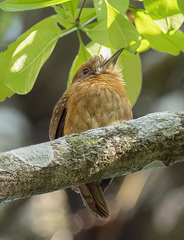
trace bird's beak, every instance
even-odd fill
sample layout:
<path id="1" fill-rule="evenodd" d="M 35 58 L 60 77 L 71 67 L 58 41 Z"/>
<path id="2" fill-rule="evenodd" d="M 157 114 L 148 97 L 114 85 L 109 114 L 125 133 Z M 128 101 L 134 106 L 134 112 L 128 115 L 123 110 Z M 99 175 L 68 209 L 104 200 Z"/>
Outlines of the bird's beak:
<path id="1" fill-rule="evenodd" d="M 108 66 L 107 67 L 112 64 L 115 65 L 120 55 L 124 49 L 125 48 L 122 48 L 120 49 L 111 56 L 104 64 L 104 66 Z"/>

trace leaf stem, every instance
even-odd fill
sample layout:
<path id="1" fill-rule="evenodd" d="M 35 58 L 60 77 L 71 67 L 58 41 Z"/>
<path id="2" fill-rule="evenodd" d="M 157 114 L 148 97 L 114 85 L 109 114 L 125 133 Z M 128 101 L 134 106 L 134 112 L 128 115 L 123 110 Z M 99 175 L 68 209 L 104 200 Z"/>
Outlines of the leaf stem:
<path id="1" fill-rule="evenodd" d="M 63 37 L 77 30 L 78 29 L 77 26 L 76 26 L 69 28 L 62 31 L 62 32 L 59 36 L 59 38 Z"/>
<path id="2" fill-rule="evenodd" d="M 83 43 L 80 32 L 79 28 L 77 28 L 77 33 L 80 44 L 84 44 Z"/>
<path id="3" fill-rule="evenodd" d="M 79 29 L 79 26 L 71 26 L 73 27 L 63 30 L 62 32 L 59 36 L 59 38 L 63 37 Z M 80 29 L 81 28 L 87 25 L 91 22 L 96 19 L 96 16 L 93 17 L 80 25 Z"/>
<path id="4" fill-rule="evenodd" d="M 85 26 L 97 18 L 96 15 L 92 17 L 92 18 L 81 24 L 80 23 L 80 27 L 84 27 Z"/>

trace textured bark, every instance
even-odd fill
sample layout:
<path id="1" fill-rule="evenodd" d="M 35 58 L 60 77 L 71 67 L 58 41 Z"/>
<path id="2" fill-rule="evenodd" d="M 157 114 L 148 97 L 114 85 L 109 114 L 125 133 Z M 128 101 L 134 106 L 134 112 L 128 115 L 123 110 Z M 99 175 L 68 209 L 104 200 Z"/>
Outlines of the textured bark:
<path id="1" fill-rule="evenodd" d="M 163 112 L 159 113 L 150 114 L 135 120 L 128 121 L 120 124 L 92 130 L 78 134 L 69 135 L 53 141 L 14 150 L 8 152 L 0 153 L 0 202 L 21 198 L 53 191 L 64 188 L 101 179 L 123 175 L 140 170 L 145 166 L 155 160 L 161 160 L 165 166 L 171 165 L 177 161 L 183 161 L 184 157 L 184 112 L 176 113 Z"/>

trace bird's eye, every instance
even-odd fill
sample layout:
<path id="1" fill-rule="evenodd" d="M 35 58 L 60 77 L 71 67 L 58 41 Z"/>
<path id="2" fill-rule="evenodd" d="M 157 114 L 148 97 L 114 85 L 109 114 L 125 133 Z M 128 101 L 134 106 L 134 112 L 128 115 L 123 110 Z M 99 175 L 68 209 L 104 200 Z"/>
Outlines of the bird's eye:
<path id="1" fill-rule="evenodd" d="M 82 75 L 86 75 L 90 70 L 87 68 L 85 69 L 83 69 L 82 74 Z"/>

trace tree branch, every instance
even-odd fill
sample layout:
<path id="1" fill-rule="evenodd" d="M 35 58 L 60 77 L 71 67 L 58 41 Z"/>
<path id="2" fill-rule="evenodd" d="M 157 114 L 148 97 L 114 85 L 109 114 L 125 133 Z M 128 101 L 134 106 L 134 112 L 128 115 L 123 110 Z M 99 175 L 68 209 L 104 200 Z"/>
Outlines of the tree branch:
<path id="1" fill-rule="evenodd" d="M 92 130 L 78 134 L 73 134 L 53 141 L 14 150 L 8 152 L 0 153 L 0 202 L 21 198 L 53 191 L 63 188 L 69 187 L 80 184 L 121 175 L 140 170 L 146 165 L 155 160 L 161 160 L 165 166 L 171 165 L 177 161 L 183 161 L 184 157 L 184 112 L 176 113 L 163 112 L 159 113 L 150 114 L 135 120 L 128 121 L 120 124 Z"/>

